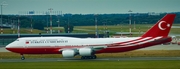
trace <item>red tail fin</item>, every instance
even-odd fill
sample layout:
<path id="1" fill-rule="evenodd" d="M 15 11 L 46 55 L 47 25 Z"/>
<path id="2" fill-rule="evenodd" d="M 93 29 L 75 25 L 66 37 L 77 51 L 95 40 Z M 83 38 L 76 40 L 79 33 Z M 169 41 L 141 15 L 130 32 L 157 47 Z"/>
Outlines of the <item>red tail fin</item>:
<path id="1" fill-rule="evenodd" d="M 176 15 L 174 14 L 167 14 L 160 20 L 151 28 L 143 35 L 141 36 L 144 37 L 156 37 L 160 36 L 167 37 L 171 28 L 173 22 Z"/>

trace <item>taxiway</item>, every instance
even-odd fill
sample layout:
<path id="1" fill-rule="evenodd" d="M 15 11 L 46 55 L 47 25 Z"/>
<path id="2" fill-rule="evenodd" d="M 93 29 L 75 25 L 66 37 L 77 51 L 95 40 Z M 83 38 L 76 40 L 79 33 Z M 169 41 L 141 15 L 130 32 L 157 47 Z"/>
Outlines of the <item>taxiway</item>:
<path id="1" fill-rule="evenodd" d="M 44 58 L 30 59 L 20 60 L 22 59 L 0 59 L 0 62 L 54 62 L 69 61 L 132 61 L 147 60 L 158 60 L 156 61 L 161 60 L 180 60 L 180 57 L 132 57 L 130 58 L 104 58 L 90 59 L 83 60 L 78 58 L 72 58 L 68 59 L 60 58 Z"/>

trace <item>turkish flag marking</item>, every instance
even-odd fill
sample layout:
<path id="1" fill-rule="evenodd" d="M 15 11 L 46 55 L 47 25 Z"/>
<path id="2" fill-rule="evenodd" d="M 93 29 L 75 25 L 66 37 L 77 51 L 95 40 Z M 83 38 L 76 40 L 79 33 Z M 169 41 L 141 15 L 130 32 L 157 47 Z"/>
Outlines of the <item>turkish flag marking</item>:
<path id="1" fill-rule="evenodd" d="M 26 44 L 29 44 L 29 41 L 26 41 Z"/>

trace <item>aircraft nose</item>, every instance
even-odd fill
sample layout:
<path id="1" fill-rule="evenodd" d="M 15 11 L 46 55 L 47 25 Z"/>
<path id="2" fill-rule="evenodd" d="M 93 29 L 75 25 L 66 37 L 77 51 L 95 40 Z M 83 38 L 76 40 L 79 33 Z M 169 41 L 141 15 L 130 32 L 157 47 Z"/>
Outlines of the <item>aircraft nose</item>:
<path id="1" fill-rule="evenodd" d="M 8 50 L 8 48 L 12 48 L 12 43 L 9 44 L 4 47 Z"/>
<path id="2" fill-rule="evenodd" d="M 9 51 L 13 51 L 11 49 L 12 47 L 8 44 L 9 45 L 5 46 L 5 49 Z"/>
<path id="3" fill-rule="evenodd" d="M 6 50 L 11 51 L 13 50 L 13 43 L 11 43 L 6 46 L 5 47 Z"/>

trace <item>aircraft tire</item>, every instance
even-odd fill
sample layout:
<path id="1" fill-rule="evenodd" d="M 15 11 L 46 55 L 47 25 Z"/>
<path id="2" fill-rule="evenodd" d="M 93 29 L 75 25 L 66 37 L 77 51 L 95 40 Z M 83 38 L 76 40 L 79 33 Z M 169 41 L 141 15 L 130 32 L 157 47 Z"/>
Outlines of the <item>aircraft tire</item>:
<path id="1" fill-rule="evenodd" d="M 25 57 L 21 57 L 21 60 L 25 60 Z"/>
<path id="2" fill-rule="evenodd" d="M 97 57 L 98 56 L 94 55 L 93 54 L 92 59 L 96 59 Z"/>
<path id="3" fill-rule="evenodd" d="M 85 56 L 82 56 L 81 59 L 85 59 Z"/>
<path id="4" fill-rule="evenodd" d="M 91 56 L 82 56 L 81 59 L 96 59 L 98 57 L 95 55 Z"/>

